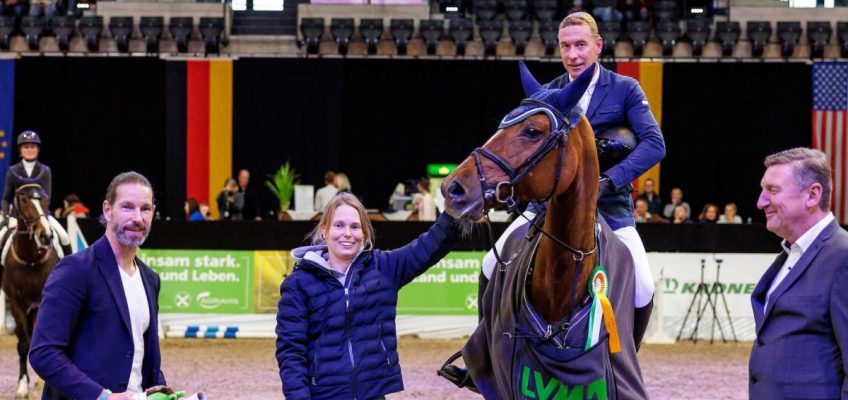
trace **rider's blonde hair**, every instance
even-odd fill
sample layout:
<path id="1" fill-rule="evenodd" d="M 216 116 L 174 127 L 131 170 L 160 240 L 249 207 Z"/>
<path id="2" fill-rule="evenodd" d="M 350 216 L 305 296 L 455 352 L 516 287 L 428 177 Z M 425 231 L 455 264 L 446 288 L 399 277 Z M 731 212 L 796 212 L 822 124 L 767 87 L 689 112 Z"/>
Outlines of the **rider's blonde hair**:
<path id="1" fill-rule="evenodd" d="M 597 23 L 595 19 L 588 13 L 580 11 L 567 15 L 561 22 L 558 29 L 562 29 L 569 26 L 576 26 L 580 25 L 584 26 L 588 26 L 594 38 L 600 37 Z"/>

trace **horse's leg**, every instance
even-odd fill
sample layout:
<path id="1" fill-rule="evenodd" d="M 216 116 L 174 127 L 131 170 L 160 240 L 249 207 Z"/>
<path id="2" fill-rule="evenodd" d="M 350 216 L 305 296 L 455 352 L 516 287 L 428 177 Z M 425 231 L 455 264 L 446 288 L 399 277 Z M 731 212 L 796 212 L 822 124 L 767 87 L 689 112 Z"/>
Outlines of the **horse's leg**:
<path id="1" fill-rule="evenodd" d="M 16 398 L 28 398 L 29 384 L 27 361 L 27 357 L 29 349 L 29 340 L 27 332 L 27 317 L 23 311 L 14 306 L 12 311 L 16 321 L 16 325 L 15 332 L 18 339 L 18 343 L 17 348 L 19 356 L 20 366 L 18 385 L 16 391 Z"/>

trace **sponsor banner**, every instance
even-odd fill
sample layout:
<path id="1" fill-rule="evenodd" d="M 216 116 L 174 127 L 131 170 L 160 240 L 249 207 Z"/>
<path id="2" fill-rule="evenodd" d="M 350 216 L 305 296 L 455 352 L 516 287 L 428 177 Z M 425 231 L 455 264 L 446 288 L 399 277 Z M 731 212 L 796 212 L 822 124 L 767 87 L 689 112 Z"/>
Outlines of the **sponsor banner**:
<path id="1" fill-rule="evenodd" d="M 662 342 L 679 337 L 683 339 L 719 340 L 723 338 L 731 340 L 734 336 L 740 340 L 753 340 L 756 336 L 750 297 L 758 281 L 775 258 L 776 254 L 692 253 L 648 253 L 654 279 L 658 281 L 656 291 L 662 291 L 661 296 L 655 296 L 654 312 L 662 323 L 663 336 L 654 331 L 654 335 L 647 335 L 646 342 Z M 701 278 L 701 259 L 704 266 L 704 284 L 699 292 Z M 717 285 L 716 273 L 719 259 L 721 267 Z"/>
<path id="2" fill-rule="evenodd" d="M 702 253 L 649 253 L 648 255 L 654 280 L 662 278 L 663 298 L 663 317 L 681 317 L 686 315 L 701 281 L 701 260 L 704 260 L 704 281 L 712 299 L 718 299 L 717 308 L 719 316 L 726 317 L 725 302 L 732 317 L 745 317 L 754 318 L 750 301 L 750 295 L 762 275 L 775 258 L 776 254 Z M 715 286 L 718 262 L 720 259 L 721 265 L 718 280 L 720 284 Z M 701 295 L 702 305 L 706 301 L 706 296 Z M 690 318 L 696 313 L 693 305 Z M 710 307 L 706 315 L 712 316 Z"/>
<path id="3" fill-rule="evenodd" d="M 294 263 L 294 259 L 290 257 L 290 251 L 253 251 L 255 279 L 254 293 L 255 305 L 254 309 L 256 313 L 276 313 L 280 294 L 280 286 L 283 279 L 291 273 Z"/>
<path id="4" fill-rule="evenodd" d="M 477 315 L 477 303 L 478 283 L 484 252 L 459 251 L 450 253 L 436 265 L 400 290 L 398 302 L 398 315 L 438 315 L 443 316 L 466 315 Z"/>
<path id="5" fill-rule="evenodd" d="M 159 298 L 160 311 L 164 313 L 226 313 L 231 314 L 252 313 L 254 284 L 253 271 L 254 251 L 204 250 L 171 250 L 139 249 L 138 257 L 157 272 L 161 281 L 161 286 Z"/>

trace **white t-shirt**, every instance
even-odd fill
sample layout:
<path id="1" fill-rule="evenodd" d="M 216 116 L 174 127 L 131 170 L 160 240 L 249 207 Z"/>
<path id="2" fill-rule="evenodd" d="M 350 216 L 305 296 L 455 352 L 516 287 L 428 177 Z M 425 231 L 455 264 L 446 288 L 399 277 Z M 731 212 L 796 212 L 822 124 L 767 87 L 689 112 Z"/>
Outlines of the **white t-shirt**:
<path id="1" fill-rule="evenodd" d="M 334 186 L 329 184 L 316 191 L 314 202 L 315 211 L 319 212 L 323 212 L 324 208 L 337 193 L 338 189 Z"/>
<path id="2" fill-rule="evenodd" d="M 145 352 L 144 341 L 144 333 L 148 330 L 150 323 L 150 311 L 145 289 L 141 277 L 141 272 L 136 266 L 136 270 L 131 277 L 121 268 L 119 268 L 122 282 L 127 302 L 129 312 L 134 348 L 132 367 L 128 382 L 128 391 L 135 392 L 144 392 L 141 386 L 142 380 L 142 372 L 141 370 Z"/>

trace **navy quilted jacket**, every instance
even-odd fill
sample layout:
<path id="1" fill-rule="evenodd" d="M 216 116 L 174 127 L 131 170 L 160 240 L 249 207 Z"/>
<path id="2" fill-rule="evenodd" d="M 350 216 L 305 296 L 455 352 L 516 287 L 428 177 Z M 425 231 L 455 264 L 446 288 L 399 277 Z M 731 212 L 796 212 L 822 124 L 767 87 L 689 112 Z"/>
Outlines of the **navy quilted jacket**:
<path id="1" fill-rule="evenodd" d="M 449 252 L 457 236 L 454 220 L 444 212 L 436 223 L 425 233 L 402 248 L 390 251 L 373 250 L 360 253 L 349 269 L 343 284 L 313 257 L 305 257 L 296 264 L 294 270 L 282 283 L 280 300 L 278 304 L 276 354 L 285 397 L 290 400 L 309 399 L 369 399 L 404 390 L 398 357 L 395 321 L 398 290 L 435 264 Z M 305 251 L 325 252 L 327 247 L 313 248 Z M 305 253 L 302 247 L 292 252 L 296 255 Z"/>

